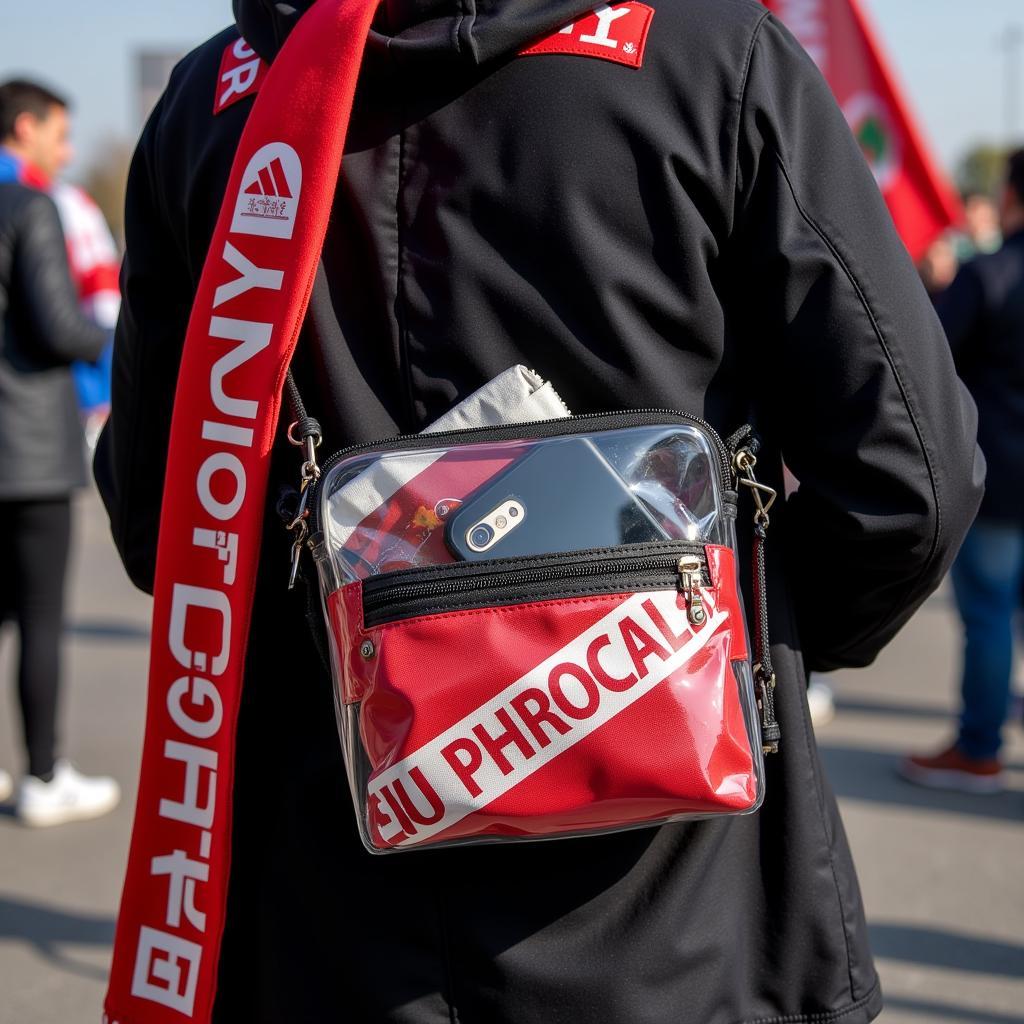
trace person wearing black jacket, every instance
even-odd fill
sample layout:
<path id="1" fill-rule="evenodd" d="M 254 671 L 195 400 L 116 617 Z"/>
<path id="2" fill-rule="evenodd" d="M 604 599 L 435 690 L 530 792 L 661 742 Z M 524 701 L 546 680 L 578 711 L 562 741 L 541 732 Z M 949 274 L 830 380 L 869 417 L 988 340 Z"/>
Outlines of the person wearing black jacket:
<path id="1" fill-rule="evenodd" d="M 1024 417 L 1024 149 L 1010 156 L 1001 210 L 1004 243 L 998 251 L 967 262 L 938 302 L 938 310 L 959 372 L 978 405 L 979 443 L 988 463 L 988 487 L 976 522 L 972 527 L 953 568 L 954 591 L 966 632 L 961 686 L 962 709 L 955 742 L 937 754 L 908 757 L 902 768 L 907 778 L 921 784 L 976 793 L 995 793 L 1005 788 L 1005 775 L 999 756 L 1002 728 L 1007 718 L 1013 669 L 1014 623 L 1024 584 Z"/>
<path id="2" fill-rule="evenodd" d="M 974 404 L 958 382 L 942 331 L 857 146 L 817 68 L 783 27 L 754 0 L 655 0 L 646 44 L 607 33 L 607 47 L 640 62 L 521 50 L 591 12 L 594 0 L 389 0 L 379 9 L 366 52 L 334 208 L 293 370 L 308 407 L 323 423 L 326 449 L 420 429 L 509 365 L 524 363 L 552 381 L 573 412 L 660 406 L 702 415 L 726 434 L 753 416 L 766 446 L 758 468 L 781 490 L 783 457 L 802 484 L 773 518 L 768 586 L 782 748 L 767 766 L 767 799 L 757 815 L 555 842 L 469 847 L 374 859 L 360 845 L 338 748 L 330 682 L 305 627 L 306 595 L 286 591 L 288 541 L 276 516 L 268 511 L 239 725 L 234 800 L 234 854 L 214 1019 L 225 1022 L 359 1021 L 368 1024 L 754 1024 L 873 1020 L 882 1006 L 854 870 L 834 799 L 820 767 L 804 696 L 807 670 L 868 665 L 943 577 L 981 499 Z M 183 59 L 145 129 L 133 162 L 127 204 L 124 303 L 115 346 L 113 412 L 94 467 L 126 569 L 141 589 L 152 588 L 165 454 L 186 321 L 250 98 L 220 106 L 222 57 L 239 33 L 268 62 L 309 3 L 235 0 L 236 24 Z M 282 436 L 270 485 L 291 484 L 294 457 Z"/>
<path id="3" fill-rule="evenodd" d="M 64 590 L 70 543 L 72 492 L 86 483 L 82 433 L 70 367 L 74 360 L 97 360 L 107 342 L 107 333 L 80 313 L 57 209 L 47 194 L 16 179 L 23 177 L 52 178 L 69 157 L 66 101 L 35 83 L 16 80 L 0 84 L 0 164 L 14 173 L 0 176 L 0 536 L 0 622 L 15 617 L 20 637 L 18 689 L 27 754 L 27 772 L 18 789 L 16 811 L 22 822 L 40 827 L 103 814 L 115 807 L 120 793 L 113 779 L 86 777 L 55 754 Z M 0 790 L 10 791 L 10 776 L 0 771 Z"/>

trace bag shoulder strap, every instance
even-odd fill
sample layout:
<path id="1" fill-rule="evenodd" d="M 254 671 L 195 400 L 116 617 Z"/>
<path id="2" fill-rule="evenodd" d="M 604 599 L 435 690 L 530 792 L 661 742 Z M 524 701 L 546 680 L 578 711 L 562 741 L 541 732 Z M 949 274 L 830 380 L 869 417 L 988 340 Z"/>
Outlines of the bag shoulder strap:
<path id="1" fill-rule="evenodd" d="M 198 287 L 184 344 L 171 427 L 157 557 L 146 728 L 136 812 L 105 1009 L 109 1024 L 169 1024 L 211 1021 L 230 870 L 232 790 L 235 740 L 270 461 L 286 375 L 307 306 L 333 200 L 362 55 L 378 0 L 317 0 L 298 22 L 267 73 L 243 131 Z"/>

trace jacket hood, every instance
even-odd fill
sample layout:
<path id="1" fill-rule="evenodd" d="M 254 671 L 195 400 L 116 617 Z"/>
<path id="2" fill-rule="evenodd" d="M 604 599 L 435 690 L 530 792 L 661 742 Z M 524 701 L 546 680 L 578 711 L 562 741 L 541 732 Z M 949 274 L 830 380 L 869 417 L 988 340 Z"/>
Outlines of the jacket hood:
<path id="1" fill-rule="evenodd" d="M 478 65 L 509 55 L 554 31 L 596 6 L 593 0 L 413 0 L 382 0 L 368 43 L 368 53 L 399 65 L 439 62 Z M 236 23 L 243 37 L 265 59 L 272 61 L 294 24 L 315 1 L 233 0 Z"/>

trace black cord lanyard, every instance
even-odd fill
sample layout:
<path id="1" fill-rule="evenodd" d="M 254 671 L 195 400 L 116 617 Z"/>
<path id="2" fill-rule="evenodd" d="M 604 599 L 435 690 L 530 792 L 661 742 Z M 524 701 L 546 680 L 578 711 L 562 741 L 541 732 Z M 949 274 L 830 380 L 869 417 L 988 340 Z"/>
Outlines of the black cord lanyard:
<path id="1" fill-rule="evenodd" d="M 736 450 L 733 463 L 738 483 L 750 490 L 755 505 L 753 541 L 754 647 L 754 675 L 757 699 L 761 713 L 762 745 L 765 753 L 778 753 L 781 731 L 775 716 L 775 695 L 776 677 L 771 658 L 768 624 L 766 589 L 765 544 L 770 521 L 769 512 L 777 497 L 776 490 L 758 481 L 754 475 L 756 443 Z"/>

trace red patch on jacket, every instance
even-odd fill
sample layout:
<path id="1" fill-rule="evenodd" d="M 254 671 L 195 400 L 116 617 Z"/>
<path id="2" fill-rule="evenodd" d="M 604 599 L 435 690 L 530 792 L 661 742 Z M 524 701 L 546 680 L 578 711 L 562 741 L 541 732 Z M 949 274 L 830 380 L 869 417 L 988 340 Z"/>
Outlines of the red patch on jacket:
<path id="1" fill-rule="evenodd" d="M 558 31 L 520 51 L 519 55 L 546 54 L 569 54 L 609 60 L 637 68 L 641 67 L 647 37 L 654 11 L 652 7 L 634 0 L 623 3 L 598 5 L 591 13 L 581 16 Z"/>
<path id="2" fill-rule="evenodd" d="M 243 98 L 255 95 L 259 89 L 268 66 L 243 39 L 240 37 L 225 48 L 222 58 L 216 86 L 213 109 L 214 116 L 218 114 Z"/>

